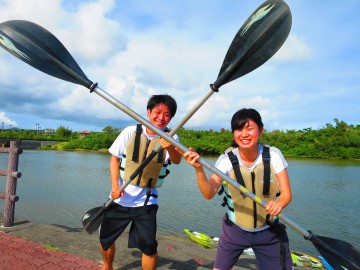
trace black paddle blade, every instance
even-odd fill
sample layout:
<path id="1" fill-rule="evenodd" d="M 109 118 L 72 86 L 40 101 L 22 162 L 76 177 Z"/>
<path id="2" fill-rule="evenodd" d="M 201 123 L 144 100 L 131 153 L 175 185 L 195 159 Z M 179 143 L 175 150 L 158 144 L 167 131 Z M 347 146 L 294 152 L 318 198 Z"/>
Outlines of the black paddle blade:
<path id="1" fill-rule="evenodd" d="M 87 233 L 91 234 L 99 229 L 100 225 L 101 225 L 105 210 L 105 207 L 103 206 L 101 207 L 97 207 L 90 210 L 86 212 L 82 219 L 82 224 Z"/>
<path id="2" fill-rule="evenodd" d="M 47 30 L 36 24 L 28 21 L 20 20 L 14 20 L 1 23 L 0 26 L 0 46 L 13 55 L 26 63 L 43 72 L 60 79 L 85 86 L 85 87 L 90 88 L 93 84 L 86 76 L 71 55 L 59 40 Z"/>
<path id="3" fill-rule="evenodd" d="M 345 270 L 343 269 L 353 270 L 360 269 L 360 252 L 354 247 L 350 244 L 341 240 L 325 237 L 313 235 L 309 240 L 312 242 L 319 252 L 330 265 L 336 270 Z"/>
<path id="4" fill-rule="evenodd" d="M 281 47 L 289 35 L 292 23 L 292 16 L 288 6 L 283 0 L 268 0 L 263 3 L 247 20 L 240 29 L 234 38 L 229 48 L 224 60 L 217 79 L 212 86 L 217 88 L 254 70 L 271 58 Z"/>

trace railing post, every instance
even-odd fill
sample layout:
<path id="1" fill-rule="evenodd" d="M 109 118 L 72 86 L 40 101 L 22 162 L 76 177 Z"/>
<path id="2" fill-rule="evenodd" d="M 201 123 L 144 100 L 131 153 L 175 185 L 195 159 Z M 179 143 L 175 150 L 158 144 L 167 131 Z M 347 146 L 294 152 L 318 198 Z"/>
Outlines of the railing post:
<path id="1" fill-rule="evenodd" d="M 5 196 L 4 215 L 4 222 L 3 227 L 9 227 L 13 226 L 14 222 L 15 202 L 19 199 L 16 195 L 17 178 L 21 178 L 21 173 L 18 172 L 19 155 L 22 153 L 22 149 L 18 147 L 20 146 L 18 141 L 11 141 L 10 144 L 8 165 Z"/>

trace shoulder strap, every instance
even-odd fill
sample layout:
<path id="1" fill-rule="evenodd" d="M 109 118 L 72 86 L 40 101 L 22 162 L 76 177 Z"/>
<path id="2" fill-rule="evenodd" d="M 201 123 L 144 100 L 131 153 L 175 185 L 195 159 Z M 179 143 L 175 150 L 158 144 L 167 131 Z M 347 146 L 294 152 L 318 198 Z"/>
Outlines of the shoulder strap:
<path id="1" fill-rule="evenodd" d="M 163 161 L 164 150 L 162 149 L 158 152 L 158 156 L 157 161 L 158 163 L 162 163 Z M 165 126 L 164 132 L 170 132 L 170 130 L 166 127 Z"/>
<path id="2" fill-rule="evenodd" d="M 234 170 L 237 182 L 244 187 L 246 187 L 240 170 L 239 163 L 237 156 L 231 151 L 227 153 L 227 154 L 232 165 Z"/>
<path id="3" fill-rule="evenodd" d="M 138 162 L 139 156 L 139 151 L 140 141 L 141 135 L 143 131 L 142 129 L 142 125 L 141 124 L 137 124 L 136 131 L 134 146 L 133 156 L 132 157 L 132 161 L 137 162 Z"/>
<path id="4" fill-rule="evenodd" d="M 264 166 L 264 180 L 263 191 L 263 195 L 269 195 L 270 187 L 270 149 L 269 147 L 264 145 L 263 148 L 262 158 Z"/>

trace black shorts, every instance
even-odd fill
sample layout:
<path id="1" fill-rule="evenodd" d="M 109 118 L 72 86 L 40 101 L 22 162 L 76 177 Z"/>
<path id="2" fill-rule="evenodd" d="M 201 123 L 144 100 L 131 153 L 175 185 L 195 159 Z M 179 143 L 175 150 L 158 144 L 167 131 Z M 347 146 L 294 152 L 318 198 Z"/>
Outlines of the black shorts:
<path id="1" fill-rule="evenodd" d="M 157 253 L 156 228 L 157 225 L 156 220 L 156 214 L 158 209 L 158 205 L 150 205 L 139 207 L 124 207 L 117 204 L 113 203 L 105 212 L 100 229 L 100 242 L 104 250 L 108 249 L 122 233 L 131 221 L 131 226 L 129 231 L 128 248 L 137 248 L 147 255 L 152 255 Z"/>

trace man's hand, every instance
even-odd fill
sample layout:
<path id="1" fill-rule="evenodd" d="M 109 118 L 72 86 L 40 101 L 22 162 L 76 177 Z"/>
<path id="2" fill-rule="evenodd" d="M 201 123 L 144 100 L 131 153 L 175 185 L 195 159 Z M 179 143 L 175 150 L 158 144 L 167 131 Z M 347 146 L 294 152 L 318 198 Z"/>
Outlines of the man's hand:
<path id="1" fill-rule="evenodd" d="M 165 140 L 166 139 L 161 138 L 159 142 L 159 143 L 163 149 L 167 149 L 171 147 L 173 147 L 172 144 Z"/>
<path id="2" fill-rule="evenodd" d="M 111 191 L 111 197 L 115 199 L 119 199 L 117 198 L 124 196 L 124 192 L 122 192 L 124 191 L 120 192 L 120 188 L 119 186 L 117 187 L 113 187 Z"/>

